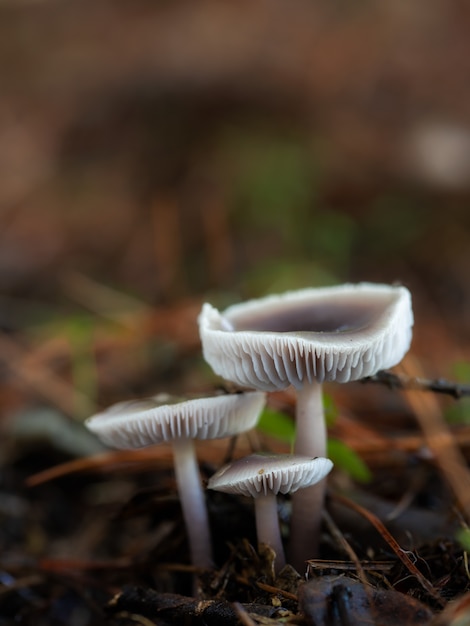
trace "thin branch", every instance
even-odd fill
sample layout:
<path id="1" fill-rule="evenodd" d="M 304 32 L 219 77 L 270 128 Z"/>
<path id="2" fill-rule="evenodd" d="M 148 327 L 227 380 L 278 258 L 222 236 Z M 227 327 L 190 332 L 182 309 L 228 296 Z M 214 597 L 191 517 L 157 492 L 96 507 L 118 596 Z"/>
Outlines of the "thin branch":
<path id="1" fill-rule="evenodd" d="M 336 501 L 353 510 L 367 520 L 379 533 L 412 576 L 414 576 L 423 588 L 443 607 L 444 601 L 432 584 L 418 569 L 411 560 L 406 551 L 402 549 L 398 543 L 391 534 L 378 517 L 354 501 L 338 493 L 332 494 L 332 496 Z"/>
<path id="2" fill-rule="evenodd" d="M 363 567 L 356 553 L 336 524 L 327 511 L 325 509 L 322 513 L 323 519 L 327 525 L 329 531 L 333 538 L 339 546 L 349 557 L 356 567 L 356 572 L 361 583 L 363 584 L 366 594 L 369 594 L 369 584 Z"/>
<path id="3" fill-rule="evenodd" d="M 470 520 L 470 473 L 466 460 L 458 446 L 452 432 L 444 419 L 440 405 L 435 395 L 422 392 L 414 393 L 409 389 L 405 389 L 403 395 L 412 410 L 423 433 L 426 444 L 434 459 L 435 464 L 441 470 L 444 477 L 450 486 L 460 507 L 468 523 Z M 409 355 L 401 368 L 405 368 L 404 375 L 421 375 L 420 362 Z"/>
<path id="4" fill-rule="evenodd" d="M 396 374 L 383 370 L 372 376 L 367 377 L 361 380 L 361 382 L 368 383 L 377 383 L 385 385 L 392 389 L 401 389 L 427 391 L 453 396 L 453 398 L 458 399 L 466 396 L 470 396 L 470 384 L 462 384 L 442 379 L 428 379 L 417 377 L 413 377 L 401 374 Z"/>

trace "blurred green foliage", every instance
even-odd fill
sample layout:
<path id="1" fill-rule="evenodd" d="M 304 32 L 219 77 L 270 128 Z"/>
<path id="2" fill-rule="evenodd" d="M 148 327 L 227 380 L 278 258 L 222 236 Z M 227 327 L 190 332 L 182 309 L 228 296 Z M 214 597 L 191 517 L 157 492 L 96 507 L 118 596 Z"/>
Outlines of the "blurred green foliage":
<path id="1" fill-rule="evenodd" d="M 230 157 L 229 167 L 232 172 L 233 213 L 232 218 L 235 231 L 243 234 L 245 246 L 255 241 L 259 246 L 260 253 L 254 264 L 246 269 L 242 276 L 242 290 L 248 293 L 259 295 L 269 292 L 291 290 L 305 286 L 330 284 L 346 278 L 358 227 L 354 220 L 346 213 L 320 205 L 319 191 L 322 174 L 321 163 L 313 147 L 296 135 L 265 131 L 258 129 L 225 135 L 226 150 Z"/>
<path id="2" fill-rule="evenodd" d="M 257 429 L 263 433 L 278 439 L 288 444 L 292 448 L 295 436 L 295 425 L 293 420 L 286 414 L 282 412 L 274 410 L 270 408 L 264 408 L 257 425 Z"/>
<path id="3" fill-rule="evenodd" d="M 392 195 L 388 194 L 380 197 L 375 201 L 372 210 L 368 211 L 367 218 L 362 225 L 358 242 L 364 251 L 375 258 L 390 258 L 390 255 L 395 255 L 397 261 L 400 255 L 407 257 L 413 248 L 423 236 L 429 224 L 429 207 L 417 204 L 417 200 L 409 196 L 396 194 Z"/>
<path id="4" fill-rule="evenodd" d="M 466 552 L 470 553 L 470 529 L 468 528 L 461 528 L 457 533 L 457 539 L 463 548 Z"/>
<path id="5" fill-rule="evenodd" d="M 311 286 L 317 286 L 334 284 L 338 282 L 338 278 L 319 263 L 304 261 L 297 261 L 281 257 L 263 259 L 252 268 L 246 271 L 240 280 L 240 288 L 243 293 L 258 296 L 267 295 L 273 293 L 281 293 Z"/>
<path id="6" fill-rule="evenodd" d="M 448 422 L 452 424 L 470 424 L 470 397 L 464 397 L 456 401 L 454 401 L 452 405 L 446 408 L 445 413 L 445 417 Z M 451 376 L 457 383 L 470 384 L 470 362 L 466 361 L 459 361 L 454 363 L 451 369 Z"/>
<path id="7" fill-rule="evenodd" d="M 395 192 L 387 190 L 365 198 L 363 203 L 346 189 L 338 199 L 328 195 L 328 183 L 324 169 L 325 148 L 290 128 L 273 128 L 268 125 L 243 125 L 224 129 L 219 138 L 217 153 L 223 166 L 232 232 L 236 246 L 237 277 L 232 285 L 242 298 L 253 297 L 311 286 L 327 285 L 359 279 L 376 278 L 377 262 L 383 263 L 384 278 L 388 267 L 400 267 L 397 274 L 391 272 L 392 280 L 407 280 L 404 271 L 411 256 L 418 255 L 432 225 L 429 219 L 429 209 L 419 196 L 405 190 Z"/>
<path id="8" fill-rule="evenodd" d="M 60 338 L 68 343 L 68 351 L 63 352 L 63 357 L 69 355 L 70 361 L 70 373 L 72 385 L 87 401 L 86 410 L 79 402 L 75 408 L 74 414 L 78 419 L 83 419 L 89 416 L 89 412 L 96 409 L 98 397 L 98 376 L 95 358 L 95 337 L 97 328 L 109 323 L 95 316 L 82 312 L 65 313 L 56 311 L 48 319 L 26 329 L 28 336 L 39 344 L 48 341 L 52 338 Z"/>
<path id="9" fill-rule="evenodd" d="M 290 245 L 300 237 L 301 245 L 305 237 L 297 225 L 308 220 L 308 209 L 314 187 L 315 172 L 312 168 L 311 159 L 307 147 L 294 138 L 258 132 L 240 133 L 232 137 L 228 147 L 234 161 L 236 199 L 238 206 L 243 207 L 242 212 L 244 220 L 249 216 L 250 228 L 256 231 L 265 228 L 267 215 L 273 231 L 279 232 L 285 243 Z"/>
<path id="10" fill-rule="evenodd" d="M 360 457 L 352 449 L 342 442 L 334 438 L 329 437 L 327 444 L 327 455 L 333 462 L 336 467 L 344 471 L 355 480 L 362 482 L 366 482 L 370 480 L 371 476 L 370 471 Z M 261 416 L 257 428 L 265 434 L 273 437 L 285 442 L 292 448 L 295 437 L 295 424 L 292 418 L 284 413 L 266 407 Z M 332 424 L 337 413 L 335 405 L 331 397 L 326 394 L 324 396 L 325 415 L 328 426 Z"/>
<path id="11" fill-rule="evenodd" d="M 347 473 L 350 477 L 359 482 L 368 482 L 371 478 L 371 474 L 369 469 L 362 459 L 357 455 L 355 451 L 344 443 L 337 439 L 329 437 L 327 444 L 327 454 L 336 467 Z"/>
<path id="12" fill-rule="evenodd" d="M 70 344 L 70 348 L 72 371 L 72 379 L 74 387 L 86 396 L 93 405 L 97 406 L 98 392 L 98 377 L 94 354 L 94 337 L 96 320 L 92 317 L 87 315 L 77 315 L 67 318 L 64 333 Z"/>

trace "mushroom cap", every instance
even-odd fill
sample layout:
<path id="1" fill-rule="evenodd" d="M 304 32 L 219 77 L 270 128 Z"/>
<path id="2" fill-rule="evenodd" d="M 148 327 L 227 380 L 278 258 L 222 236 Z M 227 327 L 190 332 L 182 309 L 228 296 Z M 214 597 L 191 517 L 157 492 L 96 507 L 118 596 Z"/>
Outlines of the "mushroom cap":
<path id="1" fill-rule="evenodd" d="M 91 417 L 84 423 L 92 431 L 108 446 L 119 449 L 133 449 L 178 439 L 215 439 L 235 435 L 254 427 L 265 404 L 265 394 L 261 392 L 247 392 L 241 393 L 183 400 L 166 394 L 162 394 L 143 400 L 121 402 L 112 406 L 106 410 Z"/>
<path id="2" fill-rule="evenodd" d="M 205 359 L 217 374 L 242 386 L 269 391 L 285 388 L 291 384 L 297 388 L 313 382 L 333 381 L 344 382 L 356 380 L 397 364 L 408 350 L 411 342 L 413 319 L 410 292 L 405 287 L 366 283 L 305 289 L 253 300 L 232 306 L 221 313 L 208 303 L 204 304 L 199 317 L 199 330 Z"/>
<path id="3" fill-rule="evenodd" d="M 332 461 L 326 458 L 320 457 L 315 458 L 286 454 L 269 455 L 261 454 L 253 454 L 224 466 L 209 479 L 208 488 L 227 493 L 255 497 L 269 494 L 288 493 L 293 493 L 299 489 L 313 485 L 321 480 L 329 473 L 333 466 Z"/>

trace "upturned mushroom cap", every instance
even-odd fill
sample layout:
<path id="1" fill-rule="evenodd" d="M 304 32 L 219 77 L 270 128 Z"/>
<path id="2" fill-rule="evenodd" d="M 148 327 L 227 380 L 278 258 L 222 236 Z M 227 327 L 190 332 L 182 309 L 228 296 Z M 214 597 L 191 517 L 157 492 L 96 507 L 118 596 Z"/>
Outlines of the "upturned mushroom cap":
<path id="1" fill-rule="evenodd" d="M 245 431 L 255 426 L 265 403 L 265 394 L 261 392 L 247 392 L 238 394 L 216 396 L 186 400 L 162 394 L 144 400 L 123 402 L 117 404 L 87 420 L 85 425 L 93 432 L 108 446 L 119 449 L 133 449 L 178 439 L 215 439 L 231 436 Z"/>
<path id="2" fill-rule="evenodd" d="M 329 381 L 347 382 L 371 375 L 377 371 L 396 365 L 409 349 L 412 333 L 413 317 L 410 292 L 404 287 L 361 283 L 323 288 L 311 288 L 263 298 L 232 306 L 221 313 L 208 303 L 204 304 L 199 319 L 199 329 L 205 359 L 217 374 L 240 385 L 268 391 L 285 388 L 291 384 L 298 389 L 307 383 Z"/>
<path id="3" fill-rule="evenodd" d="M 321 480 L 329 473 L 333 466 L 331 460 L 321 457 L 312 458 L 295 455 L 275 455 L 253 454 L 223 467 L 208 480 L 208 488 L 227 493 L 253 497 L 253 498 L 270 493 L 275 495 L 279 494 L 293 493 L 299 489 L 313 485 Z"/>

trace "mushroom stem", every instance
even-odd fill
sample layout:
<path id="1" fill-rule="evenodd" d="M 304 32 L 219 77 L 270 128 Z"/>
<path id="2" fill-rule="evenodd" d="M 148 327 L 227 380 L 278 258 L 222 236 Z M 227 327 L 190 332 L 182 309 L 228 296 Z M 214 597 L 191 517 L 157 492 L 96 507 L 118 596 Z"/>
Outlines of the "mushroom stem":
<path id="1" fill-rule="evenodd" d="M 323 403 L 322 384 L 315 381 L 309 384 L 306 384 L 297 391 L 296 414 L 296 438 L 294 446 L 294 453 L 300 455 L 314 457 L 325 457 L 326 447 L 326 432 Z"/>
<path id="2" fill-rule="evenodd" d="M 210 568 L 213 564 L 208 517 L 204 494 L 201 484 L 200 475 L 195 453 L 194 442 L 190 439 L 174 439 L 172 445 L 175 464 L 175 471 L 178 488 L 188 539 L 192 565 L 203 568 Z"/>
<path id="3" fill-rule="evenodd" d="M 277 502 L 276 495 L 269 493 L 267 494 L 258 496 L 255 500 L 255 506 L 256 526 L 258 543 L 264 543 L 269 545 L 276 553 L 276 557 L 274 565 L 276 575 L 285 565 L 285 557 L 281 536 L 277 508 Z"/>
<path id="4" fill-rule="evenodd" d="M 290 562 L 301 573 L 305 568 L 305 561 L 317 555 L 322 510 L 327 480 L 323 479 L 313 486 L 298 491 L 292 495 L 292 513 L 290 531 Z M 296 437 L 294 447 L 294 454 L 313 457 L 325 457 L 327 439 L 322 396 L 322 385 L 314 381 L 298 390 L 296 414 Z"/>

